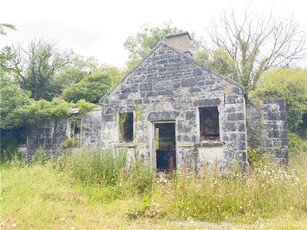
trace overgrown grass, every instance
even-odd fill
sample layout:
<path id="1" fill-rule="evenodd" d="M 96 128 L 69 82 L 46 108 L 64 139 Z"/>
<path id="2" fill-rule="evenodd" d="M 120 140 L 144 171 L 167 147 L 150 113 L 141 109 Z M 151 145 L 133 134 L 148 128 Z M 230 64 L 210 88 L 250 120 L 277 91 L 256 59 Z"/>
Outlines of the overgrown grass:
<path id="1" fill-rule="evenodd" d="M 16 159 L 2 165 L 1 172 L 0 223 L 2 229 L 16 227 L 20 229 L 33 229 L 51 228 L 55 229 L 112 228 L 125 228 L 130 226 L 137 228 L 147 228 L 151 226 L 140 224 L 146 221 L 158 221 L 168 228 L 173 227 L 165 221 L 186 220 L 217 222 L 224 221 L 239 223 L 247 228 L 253 226 L 241 224 L 253 224 L 258 227 L 267 226 L 277 226 L 289 228 L 301 228 L 307 225 L 307 206 L 306 202 L 307 186 L 306 166 L 307 162 L 307 152 L 292 154 L 289 167 L 282 167 L 264 160 L 248 169 L 244 176 L 234 173 L 226 175 L 220 174 L 217 169 L 212 171 L 204 170 L 202 176 L 186 171 L 177 171 L 168 182 L 157 181 L 149 164 L 143 161 L 134 162 L 127 168 L 126 151 L 113 151 L 99 152 L 78 152 L 71 155 L 64 155 L 59 159 L 46 159 L 40 151 L 31 165 L 25 164 Z"/>
<path id="2" fill-rule="evenodd" d="M 231 176 L 216 174 L 211 175 L 209 174 L 200 177 L 192 173 L 177 173 L 176 178 L 168 184 L 158 187 L 155 191 L 160 191 L 160 195 L 155 193 L 152 198 L 163 207 L 165 215 L 170 218 L 185 219 L 191 218 L 199 220 L 216 221 L 231 220 L 237 222 L 245 222 L 250 223 L 260 218 L 268 218 L 289 213 L 298 216 L 307 211 L 306 202 L 306 182 L 295 173 L 275 166 L 265 166 L 262 168 L 250 169 L 244 177 L 237 175 Z"/>
<path id="3" fill-rule="evenodd" d="M 125 169 L 127 161 L 126 158 L 126 152 L 121 150 L 115 151 L 109 150 L 104 151 L 98 151 L 78 152 L 74 153 L 70 159 L 71 169 L 72 176 L 77 179 L 81 182 L 86 185 L 96 185 L 109 186 L 113 186 L 117 184 L 119 177 Z M 65 157 L 68 158 L 67 154 Z"/>

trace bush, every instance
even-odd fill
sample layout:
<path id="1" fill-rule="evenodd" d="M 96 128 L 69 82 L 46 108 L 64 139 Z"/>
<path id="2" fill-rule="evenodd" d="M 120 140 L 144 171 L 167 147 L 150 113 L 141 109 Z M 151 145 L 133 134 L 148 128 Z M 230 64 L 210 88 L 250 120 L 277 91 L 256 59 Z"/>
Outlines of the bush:
<path id="1" fill-rule="evenodd" d="M 271 156 L 271 154 L 267 154 L 262 151 L 261 149 L 257 148 L 248 148 L 247 155 L 249 157 L 247 157 L 249 165 L 253 168 L 258 167 L 264 166 L 264 165 L 268 164 L 269 160 L 269 159 Z"/>
<path id="2" fill-rule="evenodd" d="M 303 123 L 303 115 L 307 113 L 307 106 L 306 102 L 307 98 L 307 69 L 280 68 L 281 69 L 272 70 L 265 72 L 256 86 L 255 90 L 249 93 L 249 97 L 252 98 L 256 97 L 261 99 L 269 97 L 282 98 L 286 99 L 286 109 L 287 123 L 288 129 L 292 132 L 297 132 L 298 127 Z"/>
<path id="3" fill-rule="evenodd" d="M 93 73 L 92 74 L 85 77 L 80 81 L 71 86 L 64 89 L 63 94 L 64 98 L 68 101 L 76 102 L 80 100 L 80 99 L 84 99 L 89 102 L 96 103 L 98 103 L 99 99 L 110 89 L 111 85 L 111 81 L 110 77 L 106 74 L 98 71 Z"/>
<path id="4" fill-rule="evenodd" d="M 294 133 L 288 133 L 288 138 L 289 154 L 299 154 L 303 152 L 307 152 L 307 141 L 301 138 L 301 137 Z"/>

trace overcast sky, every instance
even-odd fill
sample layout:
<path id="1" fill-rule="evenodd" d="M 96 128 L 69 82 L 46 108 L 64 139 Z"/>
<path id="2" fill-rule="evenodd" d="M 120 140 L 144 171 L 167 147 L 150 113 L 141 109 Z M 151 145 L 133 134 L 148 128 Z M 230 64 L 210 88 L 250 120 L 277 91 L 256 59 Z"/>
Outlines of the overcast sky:
<path id="1" fill-rule="evenodd" d="M 134 0 L 88 0 L 84 1 L 78 0 L 0 0 L 1 11 L 0 16 L 0 23 L 9 23 L 17 26 L 17 31 L 8 31 L 8 35 L 1 39 L 0 48 L 4 45 L 18 42 L 26 44 L 30 41 L 36 38 L 42 38 L 53 42 L 57 42 L 57 46 L 64 49 L 72 49 L 77 53 L 85 57 L 92 56 L 96 57 L 101 63 L 105 63 L 119 67 L 123 67 L 127 59 L 127 52 L 123 49 L 123 44 L 126 38 L 130 35 L 135 35 L 144 23 L 149 23 L 154 26 L 163 24 L 163 22 L 172 22 L 172 25 L 180 29 L 195 33 L 199 36 L 206 37 L 206 28 L 210 24 L 210 20 L 217 17 L 223 10 L 231 8 L 238 12 L 242 12 L 246 6 L 260 13 L 268 13 L 273 9 L 274 15 L 286 18 L 294 16 L 294 19 L 300 23 L 302 29 L 307 29 L 307 1 L 303 0 L 259 0 L 255 1 L 233 0 L 155 0 L 148 1 Z M 307 60 L 299 64 L 307 68 Z"/>

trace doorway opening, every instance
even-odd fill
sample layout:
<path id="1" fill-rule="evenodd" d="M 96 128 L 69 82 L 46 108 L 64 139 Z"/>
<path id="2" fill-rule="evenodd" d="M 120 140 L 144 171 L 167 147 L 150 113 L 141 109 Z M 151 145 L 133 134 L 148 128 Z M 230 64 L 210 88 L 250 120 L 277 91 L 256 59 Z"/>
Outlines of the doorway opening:
<path id="1" fill-rule="evenodd" d="M 158 171 L 166 171 L 171 172 L 176 169 L 176 143 L 175 124 L 174 122 L 170 122 L 168 123 L 155 123 L 154 126 L 155 135 L 154 136 L 154 143 L 156 154 L 156 167 Z"/>

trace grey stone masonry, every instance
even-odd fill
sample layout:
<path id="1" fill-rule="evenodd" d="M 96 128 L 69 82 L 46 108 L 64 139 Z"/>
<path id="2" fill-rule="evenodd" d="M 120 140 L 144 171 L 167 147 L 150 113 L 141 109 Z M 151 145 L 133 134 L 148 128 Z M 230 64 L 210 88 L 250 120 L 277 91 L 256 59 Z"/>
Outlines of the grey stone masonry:
<path id="1" fill-rule="evenodd" d="M 64 119 L 59 119 L 51 121 L 52 122 L 47 122 L 34 128 L 28 136 L 27 141 L 27 158 L 29 161 L 39 148 L 42 148 L 48 155 L 58 156 L 62 153 L 63 147 L 67 137 L 67 118 L 62 118 Z"/>
<path id="2" fill-rule="evenodd" d="M 193 59 L 167 44 L 161 41 L 145 59 L 129 73 L 110 91 L 100 100 L 101 110 L 92 111 L 82 119 L 81 136 L 82 146 L 88 148 L 92 147 L 99 148 L 127 147 L 137 157 L 147 158 L 156 167 L 155 132 L 155 124 L 171 122 L 175 124 L 176 160 L 176 168 L 187 167 L 199 170 L 203 167 L 217 162 L 220 170 L 226 170 L 233 161 L 238 161 L 245 164 L 247 151 L 245 107 L 245 89 L 232 80 L 216 73 L 197 63 Z M 218 126 L 219 133 L 215 135 L 214 140 L 202 140 L 200 130 L 200 108 L 218 108 Z M 133 112 L 133 141 L 128 143 L 122 143 L 120 136 L 119 114 Z"/>
<path id="3" fill-rule="evenodd" d="M 206 167 L 217 165 L 220 171 L 227 171 L 234 164 L 244 167 L 247 162 L 247 143 L 253 147 L 261 146 L 267 152 L 271 152 L 278 161 L 288 163 L 288 150 L 285 115 L 285 101 L 280 99 L 267 99 L 253 106 L 249 105 L 247 113 L 245 100 L 246 94 L 243 87 L 231 79 L 219 74 L 196 62 L 185 52 L 190 41 L 187 31 L 168 38 L 173 42 L 161 42 L 130 72 L 112 89 L 99 101 L 101 108 L 95 108 L 81 118 L 81 124 L 78 128 L 66 119 L 56 120 L 37 127 L 28 137 L 27 146 L 28 159 L 41 147 L 49 154 L 58 155 L 62 152 L 66 140 L 71 138 L 72 127 L 79 134 L 74 136 L 79 142 L 81 148 L 92 149 L 126 148 L 129 162 L 137 158 L 147 159 L 154 167 L 172 165 L 177 168 L 188 168 L 199 171 Z"/>
<path id="4" fill-rule="evenodd" d="M 286 103 L 284 99 L 273 98 L 269 98 L 258 102 L 254 102 L 254 105 L 250 105 L 247 110 L 248 124 L 248 135 L 250 140 L 249 142 L 252 147 L 259 147 L 263 148 L 264 152 L 271 153 L 278 162 L 285 163 L 287 164 L 288 160 L 288 144 L 287 140 L 286 117 Z"/>
<path id="5" fill-rule="evenodd" d="M 101 143 L 101 130 L 102 126 L 101 113 L 101 108 L 95 108 L 90 111 L 86 116 L 82 117 L 82 121 L 81 119 L 82 124 L 81 133 L 82 133 L 81 138 L 81 146 L 86 148 L 88 149 L 92 148 L 94 149 L 98 149 L 102 147 Z"/>

